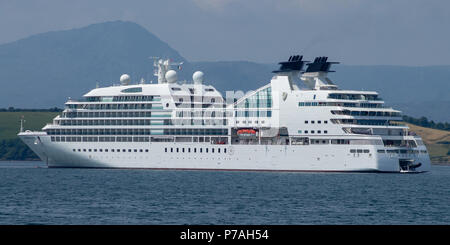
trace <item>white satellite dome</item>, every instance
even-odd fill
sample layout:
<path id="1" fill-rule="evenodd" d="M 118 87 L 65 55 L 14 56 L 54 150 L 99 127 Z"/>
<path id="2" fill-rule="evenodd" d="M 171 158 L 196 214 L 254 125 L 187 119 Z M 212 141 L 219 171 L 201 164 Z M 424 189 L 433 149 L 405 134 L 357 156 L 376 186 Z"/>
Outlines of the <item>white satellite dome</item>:
<path id="1" fill-rule="evenodd" d="M 168 83 L 175 83 L 177 80 L 177 75 L 176 71 L 172 70 L 168 70 L 170 71 L 167 71 L 165 75 L 165 79 L 166 79 Z"/>
<path id="2" fill-rule="evenodd" d="M 204 79 L 204 73 L 200 71 L 196 71 L 193 75 L 193 78 L 194 84 L 202 84 Z"/>
<path id="3" fill-rule="evenodd" d="M 127 74 L 123 74 L 122 76 L 121 74 L 120 81 L 122 85 L 127 85 L 129 84 L 131 80 L 129 75 Z"/>

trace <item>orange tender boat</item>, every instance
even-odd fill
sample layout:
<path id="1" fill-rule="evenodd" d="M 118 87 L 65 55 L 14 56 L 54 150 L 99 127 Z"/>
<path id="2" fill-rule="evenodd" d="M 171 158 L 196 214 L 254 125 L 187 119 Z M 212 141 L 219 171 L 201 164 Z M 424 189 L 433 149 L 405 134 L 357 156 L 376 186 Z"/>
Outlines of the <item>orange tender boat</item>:
<path id="1" fill-rule="evenodd" d="M 256 131 L 252 129 L 241 129 L 237 131 L 237 134 L 240 136 L 256 136 Z"/>

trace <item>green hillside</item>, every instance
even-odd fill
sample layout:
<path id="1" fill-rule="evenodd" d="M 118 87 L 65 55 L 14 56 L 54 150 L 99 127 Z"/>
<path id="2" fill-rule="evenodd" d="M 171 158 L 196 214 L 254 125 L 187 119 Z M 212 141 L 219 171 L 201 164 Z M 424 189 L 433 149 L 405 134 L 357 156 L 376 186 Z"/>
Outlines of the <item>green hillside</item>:
<path id="1" fill-rule="evenodd" d="M 0 140 L 11 139 L 15 139 L 20 128 L 20 119 L 23 114 L 25 121 L 24 125 L 24 129 L 29 130 L 41 130 L 47 123 L 51 122 L 54 117 L 60 113 L 58 112 L 0 112 Z"/>
<path id="2" fill-rule="evenodd" d="M 450 131 L 446 130 L 433 129 L 419 126 L 408 123 L 410 130 L 420 135 L 428 149 L 432 163 L 441 163 L 446 164 L 450 163 Z"/>
<path id="3" fill-rule="evenodd" d="M 11 112 L 0 111 L 0 160 L 38 160 L 38 157 L 17 137 L 20 127 L 20 118 L 23 116 L 25 120 L 24 129 L 29 130 L 40 130 L 56 116 L 60 112 L 36 111 L 23 111 Z"/>

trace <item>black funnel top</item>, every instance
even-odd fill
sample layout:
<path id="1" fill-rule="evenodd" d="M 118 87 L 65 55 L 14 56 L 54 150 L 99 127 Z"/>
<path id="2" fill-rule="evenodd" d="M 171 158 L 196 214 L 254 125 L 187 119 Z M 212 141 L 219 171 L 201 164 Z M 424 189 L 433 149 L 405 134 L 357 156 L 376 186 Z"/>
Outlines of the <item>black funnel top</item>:
<path id="1" fill-rule="evenodd" d="M 329 70 L 332 64 L 339 64 L 339 62 L 327 62 L 328 57 L 316 57 L 314 61 L 315 62 L 309 63 L 307 64 L 308 68 L 306 69 L 306 73 L 311 72 L 321 72 L 319 71 L 326 72 L 335 72 Z"/>
<path id="2" fill-rule="evenodd" d="M 299 55 L 295 55 L 289 57 L 288 61 L 278 63 L 281 65 L 279 70 L 273 71 L 275 73 L 283 72 L 296 71 L 301 71 L 306 61 L 302 61 L 303 56 Z"/>

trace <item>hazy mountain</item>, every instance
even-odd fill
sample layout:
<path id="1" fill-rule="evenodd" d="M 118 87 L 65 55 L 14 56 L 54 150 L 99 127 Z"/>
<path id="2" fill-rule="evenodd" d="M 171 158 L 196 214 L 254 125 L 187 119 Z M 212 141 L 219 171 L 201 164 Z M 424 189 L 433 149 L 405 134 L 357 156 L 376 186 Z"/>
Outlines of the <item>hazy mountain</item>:
<path id="1" fill-rule="evenodd" d="M 80 97 L 84 93 L 95 87 L 98 81 L 101 85 L 111 84 L 112 80 L 116 82 L 122 73 L 128 73 L 135 77 L 150 77 L 153 71 L 150 56 L 170 57 L 176 60 L 184 61 L 177 51 L 139 25 L 129 22 L 116 21 L 90 25 L 84 28 L 44 33 L 4 45 L 0 45 L 0 71 L 2 75 L 0 79 L 3 88 L 0 92 L 0 104 L 3 108 L 9 105 L 20 107 L 39 107 L 60 106 L 69 97 Z"/>
<path id="2" fill-rule="evenodd" d="M 197 70 L 203 70 L 206 81 L 222 91 L 231 90 L 241 90 L 245 92 L 263 85 L 270 81 L 273 70 L 277 68 L 276 61 L 272 64 L 261 64 L 243 61 L 209 62 L 189 62 L 166 43 L 139 25 L 131 22 L 115 21 L 91 25 L 82 28 L 44 33 L 36 35 L 0 46 L 0 107 L 42 108 L 61 107 L 68 97 L 76 98 L 80 97 L 98 84 L 103 87 L 117 82 L 121 74 L 126 73 L 130 74 L 133 82 L 137 82 L 142 78 L 154 81 L 152 61 L 149 57 L 154 56 L 170 58 L 175 61 L 185 62 L 179 74 L 180 79 L 191 80 L 192 73 Z M 388 104 L 402 110 L 410 116 L 425 116 L 438 121 L 450 121 L 450 101 L 448 97 L 450 90 L 450 66 L 416 67 L 390 66 L 358 66 L 334 65 L 336 72 L 329 75 L 341 88 L 359 90 L 377 90 Z M 310 61 L 315 57 L 307 57 Z"/>

